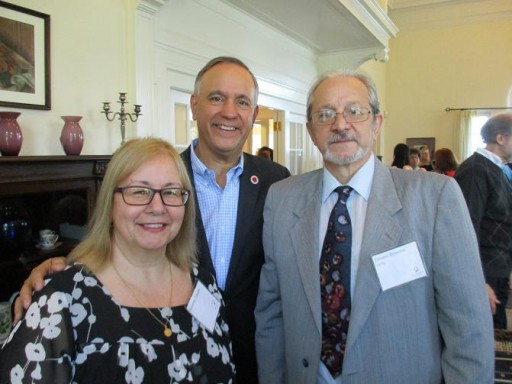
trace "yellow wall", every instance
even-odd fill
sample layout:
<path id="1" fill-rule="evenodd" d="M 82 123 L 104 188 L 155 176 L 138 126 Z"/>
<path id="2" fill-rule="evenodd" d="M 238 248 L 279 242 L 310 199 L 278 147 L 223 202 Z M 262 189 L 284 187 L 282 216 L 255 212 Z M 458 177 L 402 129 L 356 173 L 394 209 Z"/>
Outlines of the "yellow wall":
<path id="1" fill-rule="evenodd" d="M 388 164 L 392 162 L 392 150 L 396 143 L 405 141 L 406 137 L 436 137 L 436 148 L 447 147 L 454 148 L 453 133 L 454 129 L 458 124 L 459 112 L 445 112 L 445 107 L 497 107 L 512 106 L 512 21 L 498 21 L 439 29 L 399 32 L 396 38 L 390 41 L 390 59 L 386 66 L 386 102 L 385 109 L 388 114 L 383 134 L 385 143 L 384 162 Z"/>
<path id="2" fill-rule="evenodd" d="M 133 31 L 132 25 L 135 6 L 133 0 L 47 0 L 43 1 L 23 0 L 15 0 L 14 4 L 50 15 L 51 31 L 51 80 L 52 108 L 48 111 L 0 107 L 0 111 L 11 110 L 21 111 L 21 115 L 18 119 L 23 133 L 23 142 L 20 155 L 64 155 L 59 139 L 64 122 L 60 119 L 60 115 L 80 115 L 84 117 L 80 123 L 84 132 L 85 141 L 82 154 L 110 154 L 121 142 L 119 122 L 107 122 L 104 116 L 100 113 L 103 101 L 112 101 L 112 110 L 119 111 L 119 106 L 116 102 L 119 92 L 127 92 L 130 109 L 135 101 L 134 97 L 133 38 L 128 31 Z M 134 129 L 129 123 L 128 130 Z"/>

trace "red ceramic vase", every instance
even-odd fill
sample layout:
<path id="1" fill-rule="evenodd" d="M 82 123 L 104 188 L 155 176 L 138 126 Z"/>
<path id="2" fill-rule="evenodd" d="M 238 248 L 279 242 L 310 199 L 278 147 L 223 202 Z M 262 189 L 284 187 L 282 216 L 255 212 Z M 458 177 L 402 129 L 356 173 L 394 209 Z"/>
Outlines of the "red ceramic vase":
<path id="1" fill-rule="evenodd" d="M 82 130 L 78 122 L 83 118 L 80 116 L 61 116 L 65 123 L 61 133 L 60 140 L 63 148 L 66 155 L 79 155 L 83 147 L 84 138 Z"/>
<path id="2" fill-rule="evenodd" d="M 16 156 L 19 154 L 21 147 L 23 138 L 21 129 L 16 119 L 17 119 L 20 114 L 19 112 L 0 112 L 0 152 L 2 156 Z"/>

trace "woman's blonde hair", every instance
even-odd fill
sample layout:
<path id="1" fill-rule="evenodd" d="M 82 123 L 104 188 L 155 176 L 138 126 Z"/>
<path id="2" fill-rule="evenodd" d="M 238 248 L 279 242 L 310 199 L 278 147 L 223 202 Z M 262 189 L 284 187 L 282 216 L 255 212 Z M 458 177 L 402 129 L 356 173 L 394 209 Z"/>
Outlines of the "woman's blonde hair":
<path id="1" fill-rule="evenodd" d="M 183 270 L 189 270 L 196 261 L 196 252 L 195 201 L 193 188 L 186 168 L 180 156 L 171 144 L 163 140 L 155 138 L 139 138 L 129 140 L 114 153 L 110 161 L 99 192 L 95 208 L 88 226 L 88 232 L 83 240 L 68 256 L 68 261 L 83 263 L 92 273 L 97 273 L 105 267 L 110 260 L 112 252 L 112 244 L 111 237 L 113 228 L 112 217 L 114 190 L 124 180 L 142 165 L 158 156 L 167 155 L 170 161 L 174 162 L 177 168 L 182 187 L 190 191 L 181 228 L 176 237 L 166 246 L 166 257 Z"/>

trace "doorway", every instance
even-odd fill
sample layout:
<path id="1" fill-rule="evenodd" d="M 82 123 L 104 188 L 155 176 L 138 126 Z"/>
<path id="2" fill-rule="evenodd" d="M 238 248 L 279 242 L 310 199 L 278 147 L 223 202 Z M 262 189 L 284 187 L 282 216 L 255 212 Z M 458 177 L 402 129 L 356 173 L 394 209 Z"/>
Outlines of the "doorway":
<path id="1" fill-rule="evenodd" d="M 273 161 L 284 164 L 284 142 L 282 133 L 282 129 L 284 116 L 284 111 L 259 105 L 259 112 L 253 126 L 252 133 L 249 137 L 244 146 L 244 151 L 255 155 L 260 147 L 267 146 L 273 150 Z"/>

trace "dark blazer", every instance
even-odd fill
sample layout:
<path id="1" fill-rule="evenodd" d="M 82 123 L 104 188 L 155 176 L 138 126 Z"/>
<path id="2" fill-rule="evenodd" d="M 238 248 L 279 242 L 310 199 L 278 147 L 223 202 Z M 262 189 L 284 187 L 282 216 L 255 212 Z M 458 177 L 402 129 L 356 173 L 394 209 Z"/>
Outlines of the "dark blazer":
<path id="1" fill-rule="evenodd" d="M 484 274 L 487 279 L 496 278 L 508 278 L 512 267 L 512 195 L 509 184 L 500 167 L 476 151 L 463 162 L 456 171 L 455 178 L 463 192 L 478 239 Z"/>
<path id="2" fill-rule="evenodd" d="M 255 325 L 254 312 L 259 284 L 260 271 L 264 260 L 262 240 L 263 214 L 263 208 L 268 189 L 275 182 L 290 176 L 288 169 L 276 163 L 259 157 L 244 153 L 244 170 L 240 177 L 240 184 L 238 212 L 233 249 L 223 296 L 226 306 L 226 320 L 229 325 L 237 374 L 237 383 L 257 383 L 257 372 L 254 337 L 255 333 Z M 197 200 L 197 194 L 195 194 L 196 200 L 197 217 L 198 257 L 200 265 L 215 275 L 215 271 L 212 260 Z M 190 147 L 181 154 L 189 173 L 192 183 L 195 188 L 191 164 L 191 151 Z"/>

